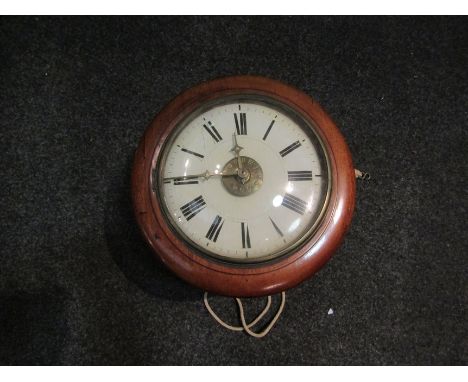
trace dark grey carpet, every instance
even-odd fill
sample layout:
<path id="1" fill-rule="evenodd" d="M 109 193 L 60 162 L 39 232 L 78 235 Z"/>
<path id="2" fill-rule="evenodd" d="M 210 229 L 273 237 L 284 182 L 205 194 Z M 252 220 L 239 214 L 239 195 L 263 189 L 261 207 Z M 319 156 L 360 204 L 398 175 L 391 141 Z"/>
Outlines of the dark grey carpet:
<path id="1" fill-rule="evenodd" d="M 467 18 L 268 18 L 246 17 L 212 18 L 0 18 L 0 107 L 0 364 L 468 364 L 467 182 L 468 39 Z M 333 260 L 314 277 L 289 293 L 285 312 L 267 339 L 258 340 L 220 328 L 205 311 L 201 292 L 180 281 L 154 261 L 136 228 L 130 207 L 129 182 L 133 152 L 147 124 L 166 103 L 184 89 L 205 80 L 231 74 L 255 74 L 268 76 L 298 87 L 319 101 L 335 120 L 348 141 L 357 167 L 372 173 L 372 181 L 358 185 L 357 207 L 351 230 Z M 216 297 L 212 302 L 227 318 L 236 316 L 234 303 Z M 248 303 L 250 310 L 261 306 L 259 301 Z"/>

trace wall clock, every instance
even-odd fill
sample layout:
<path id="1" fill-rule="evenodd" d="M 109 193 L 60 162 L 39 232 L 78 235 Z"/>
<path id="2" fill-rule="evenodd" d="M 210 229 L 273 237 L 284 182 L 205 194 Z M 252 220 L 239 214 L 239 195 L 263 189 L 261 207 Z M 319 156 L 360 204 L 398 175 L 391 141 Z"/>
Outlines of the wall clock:
<path id="1" fill-rule="evenodd" d="M 167 105 L 149 125 L 136 151 L 132 175 L 132 195 L 136 218 L 145 238 L 158 258 L 182 279 L 204 290 L 223 295 L 242 297 L 270 295 L 290 288 L 307 279 L 324 265 L 339 245 L 350 223 L 355 203 L 355 174 L 349 150 L 341 133 L 323 109 L 305 93 L 275 80 L 251 76 L 238 76 L 218 79 L 201 84 L 182 93 Z"/>

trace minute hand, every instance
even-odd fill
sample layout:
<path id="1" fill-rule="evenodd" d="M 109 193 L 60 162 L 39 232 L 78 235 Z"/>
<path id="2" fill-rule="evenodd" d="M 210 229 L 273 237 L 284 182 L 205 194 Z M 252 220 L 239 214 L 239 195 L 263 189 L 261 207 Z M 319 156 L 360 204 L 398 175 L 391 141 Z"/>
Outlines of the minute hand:
<path id="1" fill-rule="evenodd" d="M 233 176 L 237 175 L 237 171 L 232 173 L 226 173 L 220 172 L 216 173 L 212 173 L 207 170 L 203 173 L 198 174 L 181 176 L 173 177 L 168 177 L 163 179 L 164 181 L 177 180 L 195 179 L 198 178 L 205 178 L 206 180 L 214 176 Z"/>
<path id="2" fill-rule="evenodd" d="M 244 147 L 239 146 L 237 142 L 237 138 L 235 132 L 233 135 L 234 143 L 234 147 L 230 150 L 236 155 L 238 166 L 238 173 L 241 174 L 243 173 L 243 166 L 242 159 L 240 155 L 240 153 L 243 148 Z"/>

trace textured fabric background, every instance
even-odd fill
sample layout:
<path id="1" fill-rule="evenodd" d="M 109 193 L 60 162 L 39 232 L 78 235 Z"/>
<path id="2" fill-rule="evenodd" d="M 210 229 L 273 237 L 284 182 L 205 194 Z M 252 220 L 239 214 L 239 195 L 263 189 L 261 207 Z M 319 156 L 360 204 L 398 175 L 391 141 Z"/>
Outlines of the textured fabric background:
<path id="1" fill-rule="evenodd" d="M 466 18 L 205 17 L 183 18 L 0 18 L 0 252 L 0 364 L 468 364 L 468 334 L 467 185 L 468 35 Z M 132 155 L 146 126 L 161 108 L 181 91 L 204 80 L 232 74 L 254 74 L 268 76 L 298 87 L 316 99 L 331 115 L 347 139 L 357 167 L 371 173 L 372 181 L 358 184 L 356 210 L 351 229 L 336 256 L 311 279 L 288 293 L 285 312 L 268 337 L 259 340 L 223 329 L 205 312 L 201 292 L 182 282 L 155 261 L 138 232 L 131 211 L 129 189 Z M 225 319 L 232 321 L 237 317 L 234 301 L 214 296 L 213 305 Z M 248 318 L 263 305 L 263 299 L 247 302 Z"/>

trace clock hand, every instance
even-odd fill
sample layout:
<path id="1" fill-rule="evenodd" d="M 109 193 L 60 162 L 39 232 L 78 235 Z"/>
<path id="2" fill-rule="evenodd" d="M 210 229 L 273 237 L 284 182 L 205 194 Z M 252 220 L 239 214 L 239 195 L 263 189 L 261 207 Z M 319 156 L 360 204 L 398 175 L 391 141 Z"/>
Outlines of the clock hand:
<path id="1" fill-rule="evenodd" d="M 239 146 L 237 142 L 237 138 L 235 133 L 233 134 L 234 142 L 234 146 L 230 151 L 234 152 L 237 158 L 238 168 L 238 175 L 242 177 L 242 173 L 243 169 L 242 159 L 240 155 L 240 151 L 244 148 L 240 146 Z"/>
<path id="2" fill-rule="evenodd" d="M 249 175 L 248 171 L 244 170 L 242 157 L 240 155 L 240 151 L 244 148 L 240 146 L 239 146 L 237 142 L 237 138 L 235 132 L 233 135 L 235 146 L 230 150 L 234 152 L 237 158 L 238 167 L 237 172 L 238 170 L 237 174 L 240 179 L 241 183 L 244 184 L 247 182 Z"/>
<path id="3" fill-rule="evenodd" d="M 226 173 L 220 172 L 216 173 L 212 173 L 207 170 L 204 173 L 189 175 L 173 177 L 169 177 L 163 178 L 163 181 L 167 181 L 179 179 L 177 180 L 185 180 L 189 179 L 204 178 L 207 180 L 212 177 L 215 176 L 227 177 L 228 176 L 234 176 L 238 175 L 237 171 L 232 173 Z"/>

